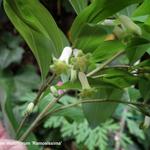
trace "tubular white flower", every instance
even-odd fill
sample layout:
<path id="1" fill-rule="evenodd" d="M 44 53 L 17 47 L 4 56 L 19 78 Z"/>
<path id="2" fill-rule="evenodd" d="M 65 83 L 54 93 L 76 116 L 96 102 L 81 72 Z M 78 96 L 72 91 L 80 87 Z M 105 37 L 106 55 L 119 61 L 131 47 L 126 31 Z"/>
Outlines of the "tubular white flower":
<path id="1" fill-rule="evenodd" d="M 71 77 L 70 81 L 73 82 L 77 79 L 77 71 L 73 69 L 73 66 L 71 69 L 71 74 L 70 79 Z"/>
<path id="2" fill-rule="evenodd" d="M 96 89 L 95 88 L 91 88 L 89 84 L 88 80 L 85 74 L 86 73 L 80 72 L 79 72 L 78 76 L 81 84 L 82 86 L 82 90 L 81 90 L 79 95 L 80 95 L 81 98 L 88 98 L 93 96 L 96 91 Z"/>
<path id="3" fill-rule="evenodd" d="M 69 58 L 71 57 L 72 53 L 72 48 L 70 47 L 65 47 L 62 52 L 61 56 L 59 58 L 60 61 L 65 61 L 67 65 L 69 62 Z"/>
<path id="4" fill-rule="evenodd" d="M 82 89 L 90 89 L 91 88 L 89 84 L 86 76 L 83 72 L 79 72 L 78 76 L 81 84 L 82 85 Z"/>

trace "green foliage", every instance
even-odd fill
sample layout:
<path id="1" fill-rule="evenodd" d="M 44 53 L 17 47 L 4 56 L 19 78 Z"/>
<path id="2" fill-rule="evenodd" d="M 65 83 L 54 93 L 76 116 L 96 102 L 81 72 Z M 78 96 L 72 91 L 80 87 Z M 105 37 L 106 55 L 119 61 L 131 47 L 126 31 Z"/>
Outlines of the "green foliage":
<path id="1" fill-rule="evenodd" d="M 98 23 L 103 20 L 110 16 L 111 16 L 120 10 L 128 6 L 129 5 L 140 2 L 140 0 L 133 0 L 127 1 L 121 0 L 123 1 L 118 0 L 112 1 L 111 2 L 107 0 L 95 0 L 83 11 L 82 11 L 75 20 L 71 28 L 72 37 L 72 41 L 75 41 L 78 37 L 79 34 L 87 23 L 94 23 L 94 24 Z M 113 7 L 112 9 L 112 5 L 115 3 L 117 7 Z"/>
<path id="2" fill-rule="evenodd" d="M 125 47 L 125 45 L 119 41 L 118 40 L 115 40 L 111 41 L 104 41 L 98 44 L 100 45 L 94 50 L 93 55 L 94 61 L 99 62 L 105 61 L 106 60 L 112 57 L 112 55 L 113 55 L 119 51 L 123 50 Z"/>
<path id="3" fill-rule="evenodd" d="M 76 12 L 78 15 L 87 5 L 88 1 L 86 0 L 79 0 L 81 1 L 75 0 L 69 0 L 69 1 Z"/>
<path id="4" fill-rule="evenodd" d="M 50 63 L 51 63 L 51 59 L 52 55 L 58 57 L 60 53 L 64 47 L 66 43 L 62 37 L 62 34 L 56 24 L 54 20 L 50 14 L 37 0 L 31 1 L 30 0 L 25 2 L 19 1 L 12 2 L 11 0 L 5 0 L 4 3 L 4 8 L 8 16 L 16 28 L 24 38 L 31 49 L 36 58 L 40 68 L 43 79 L 44 79 L 48 72 Z"/>
<path id="5" fill-rule="evenodd" d="M 37 96 L 33 90 L 39 90 L 40 80 L 33 67 L 29 66 L 25 66 L 14 74 L 7 72 L 7 68 L 13 63 L 20 62 L 23 54 L 23 49 L 19 46 L 20 38 L 9 41 L 10 35 L 7 36 L 6 44 L 1 44 L 2 49 L 0 52 L 0 82 L 3 88 L 1 99 L 5 100 L 2 104 L 2 110 L 7 117 L 9 123 L 15 133 L 18 126 L 18 122 L 23 116 L 27 106 L 31 102 L 36 98 L 39 102 L 33 111 L 34 115 L 43 113 L 46 107 L 53 104 L 42 117 L 41 122 L 44 120 L 44 128 L 59 129 L 60 135 L 63 141 L 72 140 L 76 142 L 77 147 L 81 150 L 85 148 L 89 150 L 100 149 L 100 150 L 113 149 L 118 141 L 114 138 L 119 134 L 120 149 L 136 149 L 137 146 L 132 138 L 137 138 L 140 144 L 146 139 L 146 134 L 139 128 L 139 124 L 142 122 L 144 117 L 139 113 L 129 110 L 122 116 L 123 107 L 119 103 L 123 102 L 131 106 L 144 114 L 149 115 L 149 106 L 148 102 L 150 97 L 149 91 L 150 81 L 150 64 L 149 60 L 150 48 L 150 21 L 149 0 L 94 0 L 88 5 L 89 1 L 85 0 L 78 1 L 74 0 L 69 0 L 77 15 L 70 29 L 69 36 L 72 48 L 69 48 L 72 53 L 68 58 L 68 52 L 64 53 L 63 59 L 59 59 L 61 53 L 65 46 L 70 45 L 65 36 L 57 26 L 53 18 L 38 0 L 29 0 L 25 1 L 19 0 L 14 1 L 10 0 L 4 0 L 4 8 L 9 18 L 15 27 L 23 37 L 32 51 L 37 60 L 44 81 L 49 71 L 54 72 L 49 67 L 52 62 L 54 64 L 58 57 L 59 62 L 65 66 L 65 74 L 61 70 L 62 66 L 57 69 L 57 78 L 53 78 L 51 85 L 56 88 L 56 96 L 50 90 L 49 83 L 44 83 Z M 66 95 L 59 99 L 59 90 L 69 90 Z M 71 70 L 75 70 L 75 81 L 71 81 Z M 57 85 L 58 80 L 64 82 L 62 86 Z M 106 102 L 94 102 L 97 100 L 106 100 Z M 86 98 L 82 96 L 84 91 L 86 93 Z M 52 103 L 55 97 L 58 102 Z M 91 103 L 83 103 L 88 99 Z M 115 117 L 115 120 L 110 120 L 110 117 Z M 84 74 L 84 79 L 79 76 Z M 34 123 L 32 116 L 30 121 Z M 68 59 L 68 62 L 62 61 Z M 124 122 L 123 126 L 120 122 Z M 112 140 L 108 139 L 112 136 Z"/>
<path id="6" fill-rule="evenodd" d="M 0 45 L 0 50 L 1 48 L 0 55 L 0 69 L 4 69 L 8 67 L 11 63 L 19 63 L 21 61 L 22 57 L 23 51 L 22 47 L 19 46 L 20 41 L 21 41 L 20 37 L 15 37 L 8 33 L 7 33 L 3 34 L 3 35 Z"/>
<path id="7" fill-rule="evenodd" d="M 47 128 L 57 128 L 59 127 L 61 132 L 61 136 L 64 138 L 75 138 L 77 145 L 82 145 L 86 146 L 89 150 L 93 150 L 96 148 L 100 149 L 101 150 L 106 150 L 109 140 L 107 136 L 110 132 L 114 132 L 118 129 L 118 125 L 116 124 L 111 120 L 94 129 L 91 129 L 88 124 L 86 120 L 85 120 L 81 123 L 74 122 L 72 123 L 68 122 L 64 117 L 55 117 L 55 116 L 50 118 L 45 122 L 44 127 Z"/>

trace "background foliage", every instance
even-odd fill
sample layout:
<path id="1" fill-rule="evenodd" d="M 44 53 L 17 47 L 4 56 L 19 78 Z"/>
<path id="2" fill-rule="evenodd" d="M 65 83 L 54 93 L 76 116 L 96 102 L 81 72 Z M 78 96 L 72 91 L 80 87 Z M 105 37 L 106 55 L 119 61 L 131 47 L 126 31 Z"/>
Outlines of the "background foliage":
<path id="1" fill-rule="evenodd" d="M 13 138 L 17 138 L 16 132 L 27 106 L 34 99 L 39 88 L 49 71 L 49 67 L 52 62 L 52 56 L 59 57 L 63 48 L 70 45 L 81 50 L 86 54 L 91 52 L 90 64 L 85 72 L 89 73 L 99 65 L 103 66 L 100 71 L 96 72 L 94 79 L 89 77 L 90 86 L 94 87 L 101 92 L 94 94 L 94 99 L 98 98 L 105 99 L 118 99 L 124 101 L 149 103 L 150 93 L 149 88 L 150 82 L 150 78 L 149 74 L 150 68 L 149 56 L 150 52 L 149 46 L 150 36 L 150 13 L 149 8 L 150 4 L 149 0 L 129 0 L 131 1 L 117 0 L 112 1 L 106 0 L 96 0 L 92 1 L 82 0 L 80 2 L 77 0 L 62 0 L 52 1 L 42 0 L 40 4 L 37 0 L 32 1 L 28 0 L 24 2 L 19 0 L 14 2 L 10 0 L 4 0 L 4 9 L 1 4 L 0 17 L 0 28 L 1 32 L 0 37 L 0 90 L 1 112 L 1 117 L 8 131 Z M 65 149 L 72 150 L 76 149 L 83 150 L 92 150 L 96 149 L 101 150 L 150 150 L 149 137 L 149 128 L 143 129 L 138 128 L 143 123 L 146 113 L 149 113 L 149 109 L 141 108 L 136 110 L 121 104 L 110 103 L 98 103 L 78 105 L 55 113 L 50 117 L 45 118 L 34 130 L 28 137 L 27 140 L 48 141 L 62 141 L 63 145 L 49 147 L 49 149 L 59 150 Z M 55 104 L 54 110 L 62 106 L 78 102 L 74 89 L 83 89 L 78 81 L 72 84 L 67 78 L 67 82 L 60 88 L 64 89 L 69 88 L 73 89 L 67 96 L 61 98 L 60 103 Z M 44 93 L 39 104 L 39 107 L 35 109 L 28 119 L 22 132 L 32 123 L 35 117 L 52 100 L 53 96 L 48 89 Z M 127 25 L 119 19 L 120 15 L 128 16 L 134 23 L 129 21 Z M 111 60 L 112 56 L 123 50 L 125 51 L 115 59 Z M 41 149 L 44 147 L 30 146 L 29 149 Z M 5 14 L 4 10 L 13 24 L 15 28 L 11 24 Z M 58 79 L 53 84 L 57 84 Z M 19 36 L 18 31 L 23 38 Z"/>

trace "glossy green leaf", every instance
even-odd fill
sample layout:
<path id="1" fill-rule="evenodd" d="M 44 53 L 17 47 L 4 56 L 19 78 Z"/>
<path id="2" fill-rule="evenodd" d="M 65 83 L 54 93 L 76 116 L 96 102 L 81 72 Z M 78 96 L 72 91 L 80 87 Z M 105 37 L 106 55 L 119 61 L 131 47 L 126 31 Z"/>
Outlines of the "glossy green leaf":
<path id="1" fill-rule="evenodd" d="M 72 27 L 71 28 L 71 38 L 73 43 L 77 38 L 79 34 L 83 29 L 86 23 L 92 23 L 96 24 L 110 16 L 111 16 L 122 9 L 128 6 L 129 5 L 142 1 L 140 0 L 132 0 L 128 1 L 120 0 L 112 0 L 114 1 L 106 0 L 94 0 L 92 3 L 79 14 L 73 23 Z"/>
<path id="2" fill-rule="evenodd" d="M 77 14 L 79 14 L 82 10 L 83 12 L 83 10 L 87 5 L 88 1 L 86 0 L 79 0 L 81 1 L 77 0 L 69 0 L 69 1 Z"/>
<path id="3" fill-rule="evenodd" d="M 62 50 L 65 46 L 62 36 L 54 20 L 47 10 L 42 6 L 38 0 L 34 0 L 30 1 L 31 0 L 23 1 L 19 0 L 15 1 L 8 0 L 4 0 L 4 8 L 9 18 L 15 27 L 23 37 L 34 54 L 36 58 L 40 68 L 41 72 L 43 78 L 47 75 L 51 61 L 51 56 L 53 55 L 57 57 L 58 57 Z"/>
<path id="4" fill-rule="evenodd" d="M 74 44 L 76 48 L 81 49 L 85 52 L 93 52 L 101 43 L 106 37 L 108 33 L 108 32 L 105 28 L 105 27 L 101 25 L 96 25 L 89 24 L 85 25 L 83 29 L 80 33 L 75 43 Z"/>
<path id="5" fill-rule="evenodd" d="M 125 70 L 119 69 L 115 69 L 111 68 L 109 69 L 105 69 L 101 71 L 99 80 L 104 82 L 107 83 L 111 84 L 119 88 L 124 88 L 132 86 L 130 85 L 135 85 L 137 83 L 138 79 L 138 78 L 134 76 Z"/>
<path id="6" fill-rule="evenodd" d="M 148 0 L 144 0 L 142 4 L 135 10 L 132 16 L 134 17 L 141 16 L 150 15 L 150 11 L 149 7 L 150 5 L 150 1 Z"/>
<path id="7" fill-rule="evenodd" d="M 150 48 L 150 44 L 149 41 L 147 41 L 143 39 L 140 39 L 136 38 L 138 39 L 133 39 L 130 44 L 129 43 L 126 49 L 126 52 L 131 64 L 135 63 L 136 61 L 140 59 L 140 57 L 142 57 L 147 50 L 148 52 Z"/>
<path id="8" fill-rule="evenodd" d="M 114 112 L 118 105 L 117 103 L 106 103 L 92 102 L 94 103 L 90 103 L 82 104 L 84 114 L 88 121 L 91 126 L 91 127 L 95 127 L 106 121 Z M 110 99 L 115 101 L 116 100 L 122 100 L 123 96 L 123 91 L 115 88 L 108 88 L 102 87 L 104 88 L 99 88 L 97 93 L 93 99 Z"/>
<path id="9" fill-rule="evenodd" d="M 100 44 L 92 54 L 93 57 L 95 62 L 101 62 L 106 60 L 110 58 L 115 54 L 120 51 L 124 50 L 125 46 L 123 43 L 118 40 L 114 40 L 110 41 L 105 41 L 101 43 Z"/>

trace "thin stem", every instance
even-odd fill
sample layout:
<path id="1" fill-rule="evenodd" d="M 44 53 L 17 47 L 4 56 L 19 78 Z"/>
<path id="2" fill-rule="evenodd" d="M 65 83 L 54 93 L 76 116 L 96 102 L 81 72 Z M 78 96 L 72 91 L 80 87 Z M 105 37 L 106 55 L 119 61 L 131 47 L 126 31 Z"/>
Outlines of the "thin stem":
<path id="1" fill-rule="evenodd" d="M 56 76 L 54 73 L 51 77 L 46 80 L 44 84 L 43 84 L 38 92 L 37 96 L 36 97 L 33 102 L 34 102 L 34 105 L 37 105 L 43 92 L 46 90 L 49 85 L 49 83 L 50 85 Z"/>
<path id="2" fill-rule="evenodd" d="M 96 73 L 101 70 L 106 66 L 111 63 L 111 62 L 125 52 L 122 50 L 118 52 L 109 59 L 103 63 L 98 67 L 89 73 L 88 72 L 87 77 L 94 75 Z"/>
<path id="3" fill-rule="evenodd" d="M 97 99 L 93 100 L 82 100 L 75 103 L 64 106 L 61 107 L 45 114 L 38 123 L 35 127 L 39 125 L 40 124 L 42 124 L 40 123 L 51 115 L 53 114 L 69 108 L 74 107 L 82 103 L 89 103 L 96 102 L 103 103 L 107 102 L 120 103 L 128 105 L 128 106 L 133 108 L 137 110 L 136 111 L 139 111 L 143 113 L 146 113 L 147 116 L 150 116 L 150 114 L 146 112 L 145 112 L 140 108 L 142 107 L 150 107 L 150 105 L 145 104 L 141 103 L 138 103 L 126 101 L 121 101 L 117 100 L 119 101 L 114 100 L 100 99 Z M 140 107 L 137 109 L 135 108 L 138 107 Z M 135 105 L 136 107 L 134 107 Z"/>
<path id="4" fill-rule="evenodd" d="M 35 99 L 33 100 L 34 106 L 35 107 L 38 103 L 42 94 L 52 82 L 56 76 L 54 73 L 53 75 L 46 80 L 43 84 L 39 90 Z M 26 120 L 29 115 L 30 114 L 26 114 L 21 121 L 17 130 L 17 135 L 18 135 Z"/>
<path id="5" fill-rule="evenodd" d="M 92 100 L 82 100 L 75 103 L 64 106 L 61 107 L 53 111 L 46 114 L 45 115 L 44 117 L 46 117 L 54 113 L 58 112 L 62 110 L 76 106 L 82 103 L 91 103 L 95 102 L 104 103 L 110 103 L 108 102 L 115 103 L 120 103 L 129 105 L 133 105 L 137 107 L 149 107 L 150 109 L 150 105 L 141 103 L 130 102 L 128 101 L 114 100 L 100 99 L 94 99 Z M 150 117 L 150 114 L 149 115 Z"/>
<path id="6" fill-rule="evenodd" d="M 55 103 L 57 103 L 60 99 L 61 97 L 65 95 L 65 93 L 63 94 L 58 97 L 53 99 L 43 110 L 37 117 L 31 125 L 27 130 L 19 139 L 20 141 L 24 141 L 30 133 L 34 128 L 39 121 L 40 119 L 41 121 L 41 119 L 45 114 L 47 112 L 53 107 Z"/>

